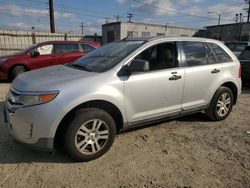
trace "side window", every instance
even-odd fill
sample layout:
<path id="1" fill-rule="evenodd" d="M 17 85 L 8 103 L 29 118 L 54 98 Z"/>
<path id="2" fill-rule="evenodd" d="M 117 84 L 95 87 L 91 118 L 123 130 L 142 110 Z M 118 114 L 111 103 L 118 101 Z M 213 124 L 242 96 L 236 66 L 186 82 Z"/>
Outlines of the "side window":
<path id="1" fill-rule="evenodd" d="M 95 49 L 94 47 L 88 44 L 81 44 L 81 46 L 84 52 L 85 51 L 91 51 Z"/>
<path id="2" fill-rule="evenodd" d="M 215 64 L 216 62 L 216 60 L 213 53 L 209 47 L 205 44 L 204 45 L 205 49 L 207 58 L 208 64 Z"/>
<path id="3" fill-rule="evenodd" d="M 212 50 L 215 56 L 217 63 L 230 62 L 232 62 L 233 61 L 231 57 L 219 46 L 216 44 L 212 43 L 208 43 L 208 45 Z"/>
<path id="4" fill-rule="evenodd" d="M 184 41 L 186 42 L 182 42 L 186 58 L 186 62 L 187 66 L 197 66 L 201 65 L 208 64 L 207 55 L 206 56 L 205 46 L 200 42 L 194 42 Z"/>
<path id="5" fill-rule="evenodd" d="M 175 43 L 163 43 L 149 48 L 140 53 L 135 59 L 139 59 L 148 61 L 149 63 L 150 71 L 166 69 L 172 68 L 176 67 L 178 63 L 177 60 L 177 52 Z"/>
<path id="6" fill-rule="evenodd" d="M 75 52 L 79 52 L 79 45 L 77 44 L 69 43 L 66 43 L 62 44 L 56 44 L 56 53 L 60 54 L 64 53 Z"/>
<path id="7" fill-rule="evenodd" d="M 37 50 L 40 54 L 41 55 L 48 55 L 53 54 L 53 46 L 55 45 L 49 44 L 48 45 L 44 45 L 37 48 L 36 47 L 36 52 Z"/>

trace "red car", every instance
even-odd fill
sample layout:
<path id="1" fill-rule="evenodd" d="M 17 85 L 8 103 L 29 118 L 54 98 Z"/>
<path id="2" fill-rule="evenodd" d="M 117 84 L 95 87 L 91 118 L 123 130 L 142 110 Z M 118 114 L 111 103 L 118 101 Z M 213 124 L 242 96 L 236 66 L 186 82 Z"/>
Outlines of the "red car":
<path id="1" fill-rule="evenodd" d="M 60 64 L 64 64 L 72 62 L 85 55 L 89 52 L 95 49 L 100 47 L 100 44 L 95 42 L 77 41 L 50 41 L 36 44 L 16 54 L 8 56 L 4 56 L 0 57 L 0 79 L 6 79 L 13 80 L 17 75 L 27 71 L 49 66 Z"/>

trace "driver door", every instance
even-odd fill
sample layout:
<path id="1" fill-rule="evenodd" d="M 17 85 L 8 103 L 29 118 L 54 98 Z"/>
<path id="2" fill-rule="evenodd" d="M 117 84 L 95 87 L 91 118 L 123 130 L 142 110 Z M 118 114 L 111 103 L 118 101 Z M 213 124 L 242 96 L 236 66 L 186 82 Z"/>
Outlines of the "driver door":
<path id="1" fill-rule="evenodd" d="M 54 52 L 54 44 L 47 44 L 39 46 L 33 50 L 39 52 L 39 55 L 31 57 L 30 56 L 29 62 L 31 69 L 36 69 L 44 67 L 56 65 L 58 61 L 57 55 Z"/>
<path id="2" fill-rule="evenodd" d="M 150 70 L 147 72 L 134 72 L 124 81 L 125 99 L 125 105 L 127 113 L 128 120 L 129 124 L 138 123 L 143 120 L 149 121 L 170 115 L 176 115 L 180 113 L 184 82 L 184 69 L 181 67 L 179 67 L 178 58 L 177 47 L 175 43 L 162 43 L 149 48 L 138 55 L 135 59 L 140 59 L 145 60 L 149 62 Z"/>

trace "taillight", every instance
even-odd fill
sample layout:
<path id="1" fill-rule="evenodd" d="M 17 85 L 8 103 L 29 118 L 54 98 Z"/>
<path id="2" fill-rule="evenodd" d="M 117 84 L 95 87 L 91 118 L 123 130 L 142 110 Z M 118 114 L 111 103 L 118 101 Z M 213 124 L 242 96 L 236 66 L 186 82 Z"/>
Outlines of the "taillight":
<path id="1" fill-rule="evenodd" d="M 241 78 L 242 74 L 242 69 L 240 64 L 239 71 L 239 76 L 238 74 L 239 78 Z"/>

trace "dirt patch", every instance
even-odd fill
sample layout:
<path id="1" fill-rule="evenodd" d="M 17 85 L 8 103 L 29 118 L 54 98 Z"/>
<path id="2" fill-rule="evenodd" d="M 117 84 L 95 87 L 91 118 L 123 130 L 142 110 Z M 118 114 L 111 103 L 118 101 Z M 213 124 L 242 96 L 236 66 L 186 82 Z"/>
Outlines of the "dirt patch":
<path id="1" fill-rule="evenodd" d="M 244 89 L 243 93 L 228 119 L 220 122 L 211 122 L 201 113 L 173 120 L 156 125 L 146 127 L 118 135 L 110 151 L 102 157 L 94 161 L 86 163 L 75 163 L 62 151 L 56 151 L 54 156 L 48 153 L 43 153 L 30 150 L 13 140 L 7 130 L 7 126 L 3 121 L 2 113 L 0 116 L 0 187 L 119 187 L 123 188 L 130 187 L 176 187 L 180 188 L 199 187 L 250 187 L 250 136 L 245 133 L 246 130 L 250 130 L 250 89 Z M 0 101 L 4 101 L 4 96 L 9 88 L 9 84 L 0 84 Z M 0 112 L 4 103 L 0 102 Z"/>

